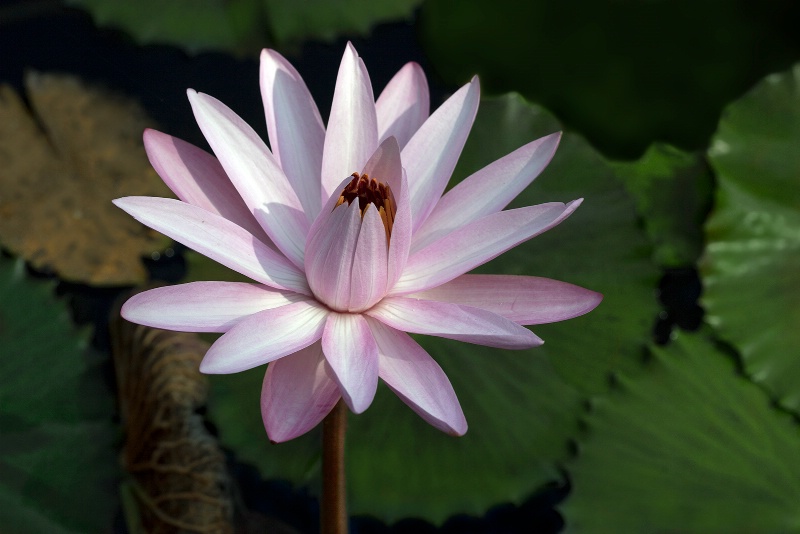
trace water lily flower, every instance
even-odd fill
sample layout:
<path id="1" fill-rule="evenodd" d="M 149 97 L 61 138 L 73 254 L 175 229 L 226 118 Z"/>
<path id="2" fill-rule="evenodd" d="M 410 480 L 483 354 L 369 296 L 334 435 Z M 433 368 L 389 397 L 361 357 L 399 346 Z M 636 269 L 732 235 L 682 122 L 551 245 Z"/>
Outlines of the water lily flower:
<path id="1" fill-rule="evenodd" d="M 277 51 L 262 51 L 260 77 L 270 148 L 239 116 L 215 98 L 189 89 L 188 96 L 196 119 L 215 156 L 185 142 L 154 130 L 145 131 L 144 142 L 152 165 L 178 198 L 125 197 L 114 203 L 146 225 L 252 279 L 254 283 L 196 282 L 150 290 L 130 298 L 121 313 L 132 322 L 170 330 L 224 333 L 209 349 L 199 368 L 204 373 L 236 373 L 268 363 L 260 404 L 267 434 L 274 443 L 292 439 L 315 427 L 342 397 L 354 414 L 369 408 L 380 379 L 430 425 L 453 435 L 463 435 L 468 427 L 455 392 L 439 364 L 407 333 L 424 334 L 504 349 L 528 349 L 544 342 L 524 326 L 565 320 L 591 311 L 603 298 L 597 293 L 563 282 L 529 276 L 475 275 L 466 273 L 565 220 L 582 201 L 554 202 L 504 211 L 505 206 L 547 166 L 561 137 L 557 133 L 531 142 L 478 171 L 443 195 L 473 123 L 479 103 L 479 81 L 474 77 L 430 115 L 428 85 L 419 66 L 411 62 L 400 70 L 375 100 L 367 69 L 352 45 L 347 45 L 338 74 L 327 129 L 300 74 Z"/>

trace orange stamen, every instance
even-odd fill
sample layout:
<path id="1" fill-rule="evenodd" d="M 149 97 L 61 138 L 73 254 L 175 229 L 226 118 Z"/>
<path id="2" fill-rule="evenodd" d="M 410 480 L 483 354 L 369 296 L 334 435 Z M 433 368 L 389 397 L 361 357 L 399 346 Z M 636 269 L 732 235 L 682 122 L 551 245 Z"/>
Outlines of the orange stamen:
<path id="1" fill-rule="evenodd" d="M 339 206 L 346 202 L 350 205 L 354 201 L 358 199 L 362 219 L 370 204 L 374 205 L 383 222 L 386 233 L 387 243 L 388 245 L 396 212 L 396 203 L 391 188 L 386 184 L 371 178 L 366 174 L 360 176 L 357 172 L 352 174 L 352 179 L 344 188 L 335 206 Z"/>

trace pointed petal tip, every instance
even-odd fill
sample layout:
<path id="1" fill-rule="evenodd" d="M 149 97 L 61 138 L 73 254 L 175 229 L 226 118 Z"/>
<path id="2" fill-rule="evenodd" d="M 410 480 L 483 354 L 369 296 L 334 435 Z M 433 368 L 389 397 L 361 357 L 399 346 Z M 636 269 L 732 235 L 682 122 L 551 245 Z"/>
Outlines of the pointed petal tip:
<path id="1" fill-rule="evenodd" d="M 219 370 L 219 366 L 214 364 L 216 363 L 210 360 L 206 357 L 204 357 L 199 366 L 199 371 L 203 374 L 226 374 Z"/>
<path id="2" fill-rule="evenodd" d="M 282 433 L 274 429 L 268 428 L 265 423 L 265 429 L 268 438 L 271 444 L 276 445 L 289 441 L 300 435 L 293 435 L 289 433 Z"/>
<path id="3" fill-rule="evenodd" d="M 541 138 L 543 141 L 555 143 L 554 144 L 556 148 L 559 145 L 563 135 L 563 131 L 557 131 L 545 136 Z M 555 148 L 553 150 L 555 153 Z"/>
<path id="4" fill-rule="evenodd" d="M 414 61 L 410 61 L 404 65 L 403 69 L 408 69 L 413 70 L 418 73 L 423 75 L 424 77 L 424 70 L 422 67 L 418 62 Z"/>
<path id="5" fill-rule="evenodd" d="M 286 58 L 277 51 L 273 49 L 263 48 L 260 54 L 260 60 L 262 64 L 266 62 L 273 62 L 279 64 L 286 63 Z"/>
<path id="6" fill-rule="evenodd" d="M 127 212 L 136 204 L 142 199 L 156 198 L 155 197 L 133 196 L 127 196 L 114 199 L 111 201 L 114 205 L 123 210 Z"/>
<path id="7" fill-rule="evenodd" d="M 340 386 L 339 388 L 342 398 L 350 411 L 355 414 L 358 415 L 366 411 L 371 405 L 374 399 L 374 391 L 371 396 L 358 399 L 354 399 L 347 393 L 345 389 Z"/>
<path id="8" fill-rule="evenodd" d="M 595 309 L 601 303 L 604 298 L 603 294 L 595 291 L 587 290 L 588 293 L 587 298 L 587 305 L 585 311 L 581 315 L 589 312 Z"/>
<path id="9" fill-rule="evenodd" d="M 549 153 L 545 167 L 550 164 L 560 144 L 562 138 L 563 132 L 561 131 L 557 131 L 541 138 L 540 140 L 534 141 L 534 143 L 538 141 L 547 148 Z"/>
<path id="10" fill-rule="evenodd" d="M 262 420 L 268 438 L 271 444 L 278 445 L 292 440 L 302 435 L 310 429 L 292 427 L 288 427 L 284 425 L 277 425 L 273 423 L 271 419 L 267 417 L 262 412 Z"/>
<path id="11" fill-rule="evenodd" d="M 398 72 L 398 74 L 402 73 L 406 71 L 410 71 L 411 78 L 418 78 L 419 83 L 423 83 L 427 91 L 427 78 L 424 71 L 422 67 L 418 62 L 414 61 L 408 61 Z"/>
<path id="12" fill-rule="evenodd" d="M 449 435 L 456 437 L 461 437 L 465 435 L 468 430 L 468 425 L 465 418 L 462 423 L 456 426 L 452 426 L 445 432 Z"/>
<path id="13" fill-rule="evenodd" d="M 193 108 L 198 105 L 206 105 L 210 102 L 217 101 L 217 99 L 205 93 L 189 88 L 187 91 L 187 96 L 190 102 L 190 104 Z"/>
<path id="14" fill-rule="evenodd" d="M 352 41 L 348 41 L 345 50 L 343 60 L 349 56 L 358 63 L 361 62 L 363 67 L 363 61 Z"/>
<path id="15" fill-rule="evenodd" d="M 126 301 L 122 306 L 120 310 L 120 316 L 127 321 L 135 323 L 134 314 L 130 312 L 132 312 L 132 308 L 130 304 L 132 298 Z"/>

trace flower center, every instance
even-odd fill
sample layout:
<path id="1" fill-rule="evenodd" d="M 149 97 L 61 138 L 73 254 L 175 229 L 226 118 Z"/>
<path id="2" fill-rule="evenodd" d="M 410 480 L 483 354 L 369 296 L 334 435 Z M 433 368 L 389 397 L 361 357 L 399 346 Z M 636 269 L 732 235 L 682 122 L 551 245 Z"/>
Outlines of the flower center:
<path id="1" fill-rule="evenodd" d="M 339 206 L 346 202 L 350 205 L 358 198 L 362 220 L 368 207 L 372 204 L 377 210 L 383 222 L 388 246 L 396 211 L 396 203 L 391 189 L 389 185 L 370 178 L 367 174 L 361 175 L 355 171 L 352 179 L 341 193 L 335 207 Z"/>

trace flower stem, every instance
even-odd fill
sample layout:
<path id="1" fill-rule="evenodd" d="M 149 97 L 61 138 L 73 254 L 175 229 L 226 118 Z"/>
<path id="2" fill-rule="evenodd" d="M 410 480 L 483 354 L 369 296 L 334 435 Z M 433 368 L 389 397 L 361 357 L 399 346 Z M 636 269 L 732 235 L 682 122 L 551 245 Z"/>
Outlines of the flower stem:
<path id="1" fill-rule="evenodd" d="M 345 465 L 344 458 L 347 409 L 344 400 L 340 400 L 323 422 L 323 456 L 322 473 L 323 479 L 321 513 L 321 534 L 347 534 L 346 486 L 345 481 Z"/>

